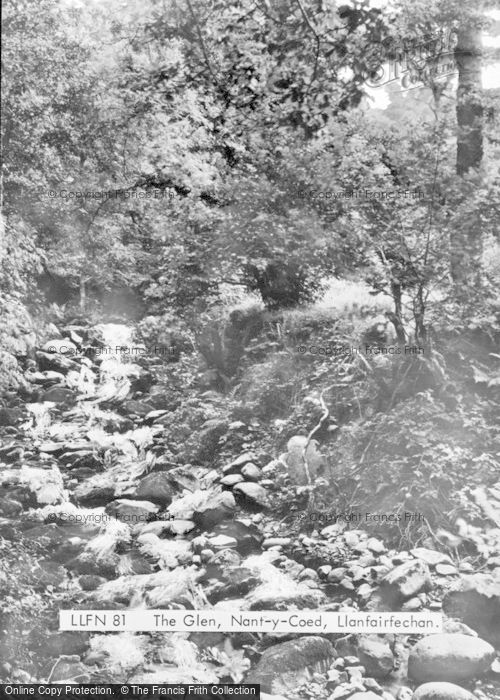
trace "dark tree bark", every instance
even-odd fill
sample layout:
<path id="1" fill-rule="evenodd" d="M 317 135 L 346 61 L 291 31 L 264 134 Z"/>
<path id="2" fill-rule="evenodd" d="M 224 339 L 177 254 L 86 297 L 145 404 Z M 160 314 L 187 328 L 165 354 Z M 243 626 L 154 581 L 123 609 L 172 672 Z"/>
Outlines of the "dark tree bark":
<path id="1" fill-rule="evenodd" d="M 472 24 L 459 29 L 455 51 L 455 58 L 458 69 L 457 110 L 457 150 L 456 171 L 459 176 L 464 176 L 472 170 L 477 171 L 480 167 L 483 155 L 483 144 L 482 121 L 483 113 L 482 98 L 481 64 L 482 48 L 481 30 Z M 478 264 L 481 251 L 481 234 L 479 217 L 474 212 L 452 235 L 451 273 L 459 294 L 466 294 L 469 289 L 478 283 Z"/>

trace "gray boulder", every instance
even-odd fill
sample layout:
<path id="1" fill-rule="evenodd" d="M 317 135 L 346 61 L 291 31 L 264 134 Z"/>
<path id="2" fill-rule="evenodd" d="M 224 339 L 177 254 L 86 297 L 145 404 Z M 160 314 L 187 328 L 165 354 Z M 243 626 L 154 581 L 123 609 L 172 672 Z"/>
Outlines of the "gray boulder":
<path id="1" fill-rule="evenodd" d="M 448 616 L 457 618 L 477 632 L 483 638 L 495 646 L 500 648 L 500 576 L 479 573 L 468 576 L 463 576 L 445 596 L 443 600 L 443 610 Z"/>
<path id="2" fill-rule="evenodd" d="M 494 648 L 484 640 L 463 634 L 455 633 L 453 634 L 439 634 L 428 636 L 420 640 L 411 650 L 408 662 L 408 675 L 413 679 L 420 682 L 431 681 L 441 681 L 454 682 L 471 679 L 478 676 L 487 671 L 495 656 Z"/>
<path id="3" fill-rule="evenodd" d="M 361 637 L 358 644 L 357 654 L 360 661 L 361 665 L 365 667 L 367 675 L 374 678 L 383 678 L 389 675 L 394 666 L 394 658 L 388 643 L 377 637 L 366 636 L 368 637 Z"/>
<path id="4" fill-rule="evenodd" d="M 333 646 L 328 640 L 318 636 L 305 636 L 267 648 L 263 653 L 256 667 L 246 676 L 245 683 L 259 683 L 263 692 L 278 694 L 294 691 L 301 685 L 311 680 L 314 672 L 326 672 L 331 662 L 337 655 Z"/>
<path id="5" fill-rule="evenodd" d="M 383 596 L 390 605 L 397 605 L 406 600 L 413 597 L 422 591 L 427 590 L 431 587 L 431 578 L 429 568 L 423 561 L 417 560 L 410 560 L 398 566 L 387 574 L 381 582 L 381 591 Z"/>
<path id="6" fill-rule="evenodd" d="M 412 700 L 475 700 L 475 696 L 465 689 L 452 683 L 444 682 L 433 682 L 429 683 L 426 683 L 418 687 L 414 693 Z"/>

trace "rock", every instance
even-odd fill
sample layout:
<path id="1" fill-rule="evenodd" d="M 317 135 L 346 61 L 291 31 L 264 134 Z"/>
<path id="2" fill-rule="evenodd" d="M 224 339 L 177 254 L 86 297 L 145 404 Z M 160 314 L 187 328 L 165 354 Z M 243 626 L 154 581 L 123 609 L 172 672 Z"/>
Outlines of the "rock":
<path id="1" fill-rule="evenodd" d="M 224 535 L 219 535 L 209 539 L 209 543 L 210 547 L 216 550 L 235 547 L 237 546 L 237 540 L 232 537 Z"/>
<path id="2" fill-rule="evenodd" d="M 376 538 L 369 538 L 367 542 L 367 549 L 368 549 L 375 554 L 381 554 L 387 551 L 387 549 L 383 543 Z"/>
<path id="3" fill-rule="evenodd" d="M 86 574 L 79 577 L 78 581 L 82 589 L 86 591 L 92 591 L 97 589 L 101 585 L 106 582 L 106 578 L 95 575 Z"/>
<path id="4" fill-rule="evenodd" d="M 15 426 L 19 423 L 22 418 L 23 414 L 21 410 L 17 408 L 6 408 L 2 407 L 0 410 L 0 426 Z"/>
<path id="5" fill-rule="evenodd" d="M 227 433 L 229 423 L 223 419 L 211 419 L 204 422 L 198 432 L 193 438 L 193 445 L 189 439 L 187 441 L 187 451 L 186 455 L 191 461 L 211 464 L 215 462 L 221 447 L 220 439 Z"/>
<path id="6" fill-rule="evenodd" d="M 249 463 L 253 463 L 255 459 L 255 455 L 251 452 L 247 452 L 242 454 L 234 460 L 229 464 L 223 467 L 223 472 L 224 476 L 235 474 L 240 474 L 243 466 Z"/>
<path id="7" fill-rule="evenodd" d="M 388 643 L 383 641 L 377 637 L 368 636 L 359 638 L 358 649 L 358 656 L 361 664 L 365 667 L 367 675 L 374 678 L 384 678 L 390 674 L 394 666 L 394 658 Z"/>
<path id="8" fill-rule="evenodd" d="M 434 567 L 439 564 L 443 563 L 448 564 L 453 564 L 449 556 L 438 551 L 433 550 L 421 547 L 422 548 L 415 548 L 411 550 L 411 553 L 414 557 L 423 561 L 429 566 Z"/>
<path id="9" fill-rule="evenodd" d="M 174 520 L 168 523 L 168 529 L 172 534 L 182 536 L 193 530 L 195 528 L 195 524 L 193 521 L 185 520 Z"/>
<path id="10" fill-rule="evenodd" d="M 68 371 L 72 370 L 79 371 L 79 364 L 63 355 L 56 353 L 48 353 L 40 351 L 36 351 L 36 359 L 41 371 L 53 371 L 61 373 L 65 375 Z"/>
<path id="11" fill-rule="evenodd" d="M 262 547 L 265 549 L 276 546 L 288 546 L 291 542 L 291 538 L 285 537 L 274 537 L 263 540 Z"/>
<path id="12" fill-rule="evenodd" d="M 369 690 L 370 691 L 364 691 L 356 692 L 353 694 L 346 695 L 346 700 L 381 700 L 381 696 Z"/>
<path id="13" fill-rule="evenodd" d="M 213 535 L 224 535 L 236 539 L 238 552 L 244 556 L 258 549 L 262 541 L 262 536 L 258 528 L 251 522 L 245 519 L 224 521 L 214 528 Z"/>
<path id="14" fill-rule="evenodd" d="M 210 503 L 199 507 L 193 514 L 193 520 L 200 529 L 205 530 L 211 529 L 226 519 L 232 517 L 236 506 L 235 500 L 233 496 L 230 492 L 225 491 L 216 495 Z"/>
<path id="15" fill-rule="evenodd" d="M 176 484 L 172 478 L 168 473 L 161 472 L 157 473 L 152 473 L 145 477 L 139 482 L 138 486 L 134 492 L 132 497 L 137 499 L 150 501 L 166 507 L 170 505 L 173 499 L 179 490 Z"/>
<path id="16" fill-rule="evenodd" d="M 411 649 L 408 665 L 408 675 L 413 679 L 420 682 L 431 681 L 442 681 L 453 682 L 470 679 L 480 675 L 488 669 L 495 655 L 494 647 L 481 639 L 462 634 L 437 634 L 423 638 Z"/>
<path id="17" fill-rule="evenodd" d="M 213 604 L 221 600 L 226 600 L 232 598 L 239 599 L 246 595 L 256 586 L 260 583 L 260 580 L 255 574 L 245 567 L 239 566 L 230 566 L 225 568 L 223 575 L 223 580 L 217 583 L 213 591 L 209 596 L 209 601 Z"/>
<path id="18" fill-rule="evenodd" d="M 343 567 L 338 567 L 333 569 L 328 573 L 327 580 L 332 583 L 340 583 L 344 579 L 347 569 Z"/>
<path id="19" fill-rule="evenodd" d="M 242 496 L 244 501 L 262 508 L 266 508 L 268 505 L 268 499 L 266 490 L 261 485 L 251 482 L 243 482 L 235 485 L 234 491 Z"/>
<path id="20" fill-rule="evenodd" d="M 45 385 L 47 385 L 63 383 L 65 378 L 63 374 L 59 372 L 51 371 L 47 371 L 43 372 L 31 372 L 26 375 L 29 380 L 34 383 Z"/>
<path id="21" fill-rule="evenodd" d="M 457 575 L 458 573 L 456 567 L 450 564 L 438 564 L 435 568 L 437 574 L 444 576 Z"/>
<path id="22" fill-rule="evenodd" d="M 318 636 L 306 636 L 286 642 L 265 649 L 256 667 L 246 675 L 245 683 L 259 683 L 263 692 L 280 694 L 282 693 L 295 692 L 298 687 L 311 680 L 314 672 L 326 672 L 332 660 L 337 656 L 332 644 L 327 640 Z"/>
<path id="23" fill-rule="evenodd" d="M 48 341 L 43 345 L 42 350 L 47 353 L 65 355 L 70 356 L 76 353 L 77 349 L 75 345 L 69 340 L 65 338 L 61 339 L 55 338 Z"/>
<path id="24" fill-rule="evenodd" d="M 51 656 L 56 657 L 63 655 L 79 655 L 85 653 L 88 647 L 90 637 L 89 633 L 72 631 L 73 632 L 57 632 L 44 637 L 43 642 L 45 649 Z"/>
<path id="25" fill-rule="evenodd" d="M 417 688 L 413 695 L 412 700 L 475 700 L 475 696 L 467 690 L 455 684 L 446 682 L 433 682 L 429 683 L 425 683 Z"/>
<path id="26" fill-rule="evenodd" d="M 73 495 L 78 504 L 88 507 L 98 507 L 105 506 L 113 500 L 115 495 L 115 486 L 107 483 L 107 475 L 102 475 L 102 481 L 94 480 L 85 481 L 79 484 L 74 490 Z"/>
<path id="27" fill-rule="evenodd" d="M 76 401 L 76 397 L 73 390 L 63 386 L 55 386 L 43 392 L 40 398 L 41 402 L 45 402 L 64 403 L 68 404 Z"/>
<path id="28" fill-rule="evenodd" d="M 122 410 L 127 414 L 138 417 L 143 418 L 151 411 L 152 407 L 149 403 L 145 401 L 141 401 L 134 399 L 129 399 L 124 401 L 122 405 Z"/>
<path id="29" fill-rule="evenodd" d="M 430 588 L 431 584 L 430 572 L 427 564 L 419 560 L 410 560 L 398 566 L 386 575 L 381 583 L 381 591 L 384 598 L 391 606 L 396 605 L 409 598 L 413 597 L 421 591 Z"/>
<path id="30" fill-rule="evenodd" d="M 241 474 L 244 476 L 246 480 L 251 481 L 258 481 L 261 476 L 261 470 L 253 463 L 247 463 L 241 470 Z"/>
<path id="31" fill-rule="evenodd" d="M 138 523 L 143 523 L 148 521 L 158 510 L 158 506 L 148 501 L 139 501 L 124 499 L 118 499 L 106 505 L 105 512 L 109 515 L 115 517 L 119 520 L 127 523 L 131 525 Z"/>
<path id="32" fill-rule="evenodd" d="M 443 600 L 443 610 L 448 616 L 457 618 L 477 632 L 483 638 L 495 646 L 500 648 L 500 576 L 479 573 L 469 576 L 463 576 L 445 596 Z"/>
<path id="33" fill-rule="evenodd" d="M 225 476 L 220 479 L 220 484 L 228 487 L 232 487 L 238 483 L 242 482 L 246 479 L 240 474 L 230 474 Z"/>
<path id="34" fill-rule="evenodd" d="M 81 684 L 88 684 L 90 681 L 90 676 L 87 669 L 80 661 L 79 656 L 74 655 L 70 656 L 63 655 L 59 657 L 56 664 L 52 670 L 50 678 L 50 683 L 55 683 L 65 681 Z"/>

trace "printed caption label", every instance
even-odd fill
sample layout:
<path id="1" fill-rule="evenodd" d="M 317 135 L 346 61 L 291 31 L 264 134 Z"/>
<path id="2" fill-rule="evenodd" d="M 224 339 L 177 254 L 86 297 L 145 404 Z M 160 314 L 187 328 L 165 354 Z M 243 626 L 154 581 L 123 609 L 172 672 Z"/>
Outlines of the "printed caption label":
<path id="1" fill-rule="evenodd" d="M 335 633 L 339 632 L 360 633 L 396 633 L 403 634 L 426 633 L 442 633 L 442 617 L 440 613 L 368 612 L 339 611 L 335 612 L 301 611 L 290 611 L 282 612 L 270 610 L 253 612 L 245 611 L 206 610 L 172 611 L 161 609 L 150 610 L 128 610 L 118 612 L 114 610 L 64 610 L 59 612 L 60 630 L 65 631 L 77 630 L 100 631 L 159 631 L 194 632 L 205 631 L 236 632 L 244 630 L 266 633 Z"/>

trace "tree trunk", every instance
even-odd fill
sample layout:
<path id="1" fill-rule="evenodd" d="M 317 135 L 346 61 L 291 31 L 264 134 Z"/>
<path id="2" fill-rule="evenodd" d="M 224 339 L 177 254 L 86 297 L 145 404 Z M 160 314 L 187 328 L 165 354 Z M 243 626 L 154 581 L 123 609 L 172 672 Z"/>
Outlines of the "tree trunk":
<path id="1" fill-rule="evenodd" d="M 79 286 L 79 290 L 80 296 L 79 301 L 80 311 L 83 312 L 85 311 L 86 301 L 86 282 L 85 278 L 82 274 L 80 277 Z"/>
<path id="2" fill-rule="evenodd" d="M 482 49 L 481 30 L 472 24 L 468 27 L 463 27 L 459 30 L 455 50 L 455 58 L 458 69 L 457 108 L 457 148 L 456 171 L 459 176 L 464 176 L 472 170 L 478 170 L 481 164 L 483 152 L 482 118 L 483 114 L 482 101 L 481 59 Z M 460 221 L 460 227 L 451 235 L 451 274 L 460 295 L 466 295 L 471 288 L 477 286 L 479 261 L 481 250 L 481 235 L 479 215 L 474 211 L 465 221 Z"/>

